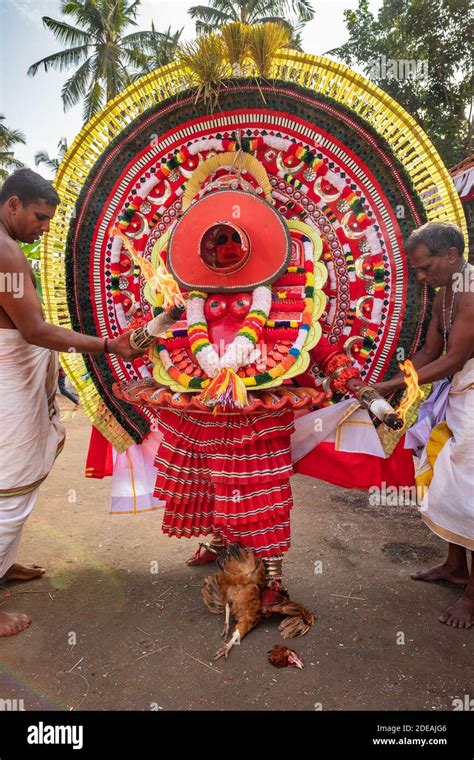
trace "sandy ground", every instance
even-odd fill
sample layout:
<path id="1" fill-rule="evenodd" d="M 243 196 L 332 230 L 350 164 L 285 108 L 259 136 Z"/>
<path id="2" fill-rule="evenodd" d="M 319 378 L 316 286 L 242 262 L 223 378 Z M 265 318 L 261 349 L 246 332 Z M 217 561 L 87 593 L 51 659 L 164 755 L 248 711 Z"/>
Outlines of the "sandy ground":
<path id="1" fill-rule="evenodd" d="M 28 612 L 33 618 L 31 628 L 14 638 L 0 640 L 0 698 L 23 700 L 24 709 L 149 710 L 367 710 L 451 710 L 454 698 L 474 697 L 473 651 L 474 631 L 453 630 L 437 622 L 437 616 L 460 595 L 457 588 L 448 584 L 421 584 L 409 579 L 409 572 L 443 557 L 445 546 L 425 528 L 414 511 L 369 506 L 367 493 L 343 490 L 299 475 L 293 479 L 295 506 L 292 518 L 293 547 L 286 561 L 287 581 L 292 597 L 315 610 L 319 619 L 308 635 L 292 643 L 306 665 L 303 671 L 275 668 L 267 662 L 266 651 L 281 641 L 276 619 L 258 626 L 226 660 L 211 660 L 220 643 L 222 619 L 209 613 L 202 604 L 200 586 L 209 568 L 187 568 L 185 561 L 198 542 L 166 538 L 160 531 L 161 513 L 130 517 L 108 516 L 109 482 L 83 478 L 90 426 L 82 411 L 71 419 L 70 402 L 61 400 L 68 431 L 67 447 L 41 490 L 38 507 L 26 526 L 20 553 L 21 561 L 40 563 L 47 568 L 47 575 L 37 582 L 9 585 L 13 597 L 2 603 L 2 609 Z"/>

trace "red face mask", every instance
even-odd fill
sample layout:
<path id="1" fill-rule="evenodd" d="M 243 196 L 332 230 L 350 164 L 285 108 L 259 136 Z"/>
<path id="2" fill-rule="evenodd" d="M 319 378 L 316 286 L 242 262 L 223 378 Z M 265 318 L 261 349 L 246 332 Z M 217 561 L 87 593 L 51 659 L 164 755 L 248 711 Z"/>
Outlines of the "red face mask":
<path id="1" fill-rule="evenodd" d="M 241 259 L 243 255 L 241 240 L 237 232 L 230 233 L 226 232 L 221 232 L 216 238 L 215 244 L 216 246 L 216 261 L 218 266 L 229 266 L 238 263 Z"/>

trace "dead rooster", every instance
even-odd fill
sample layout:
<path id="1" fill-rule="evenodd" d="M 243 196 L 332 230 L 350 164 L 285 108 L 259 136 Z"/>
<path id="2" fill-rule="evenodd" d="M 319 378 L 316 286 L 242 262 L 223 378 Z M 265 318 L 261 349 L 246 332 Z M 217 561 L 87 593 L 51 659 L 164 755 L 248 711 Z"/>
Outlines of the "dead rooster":
<path id="1" fill-rule="evenodd" d="M 294 667 L 301 669 L 305 666 L 299 657 L 296 652 L 283 645 L 274 645 L 272 649 L 268 651 L 268 661 L 276 667 L 278 668 L 289 667 Z"/>
<path id="2" fill-rule="evenodd" d="M 273 614 L 281 614 L 286 616 L 278 627 L 285 639 L 303 635 L 308 632 L 315 619 L 313 614 L 301 605 L 290 600 L 287 591 L 275 584 L 269 588 L 265 576 L 265 566 L 261 558 L 253 552 L 236 543 L 231 545 L 219 556 L 218 563 L 221 571 L 205 578 L 202 594 L 204 602 L 209 610 L 214 614 L 225 613 L 223 636 L 226 643 L 215 653 L 214 660 L 227 655 L 233 646 L 240 643 L 246 634 L 262 620 Z M 231 638 L 227 643 L 231 616 L 236 620 L 236 626 Z"/>

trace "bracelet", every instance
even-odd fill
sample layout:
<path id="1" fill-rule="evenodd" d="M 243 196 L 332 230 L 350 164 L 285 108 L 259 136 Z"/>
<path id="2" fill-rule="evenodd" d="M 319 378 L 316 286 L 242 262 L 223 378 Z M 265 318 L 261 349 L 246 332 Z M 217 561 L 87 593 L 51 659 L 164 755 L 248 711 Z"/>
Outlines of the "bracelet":
<path id="1" fill-rule="evenodd" d="M 344 365 L 338 367 L 331 372 L 329 376 L 331 380 L 335 380 L 341 373 L 351 368 L 349 365 Z"/>
<path id="2" fill-rule="evenodd" d="M 332 377 L 336 370 L 342 368 L 352 367 L 353 364 L 350 358 L 341 352 L 336 352 L 338 353 L 333 354 L 323 363 L 322 370 L 327 377 Z"/>
<path id="3" fill-rule="evenodd" d="M 129 339 L 130 345 L 133 350 L 140 352 L 151 346 L 155 342 L 157 338 L 149 333 L 146 326 L 146 325 L 136 329 L 129 335 Z"/>
<path id="4" fill-rule="evenodd" d="M 360 378 L 360 374 L 358 370 L 354 367 L 338 367 L 332 374 L 330 378 L 335 390 L 343 393 L 347 393 L 347 383 L 350 379 L 355 378 Z"/>
<path id="5" fill-rule="evenodd" d="M 109 338 L 105 336 L 104 341 L 103 353 L 108 354 L 110 353 L 109 344 Z"/>

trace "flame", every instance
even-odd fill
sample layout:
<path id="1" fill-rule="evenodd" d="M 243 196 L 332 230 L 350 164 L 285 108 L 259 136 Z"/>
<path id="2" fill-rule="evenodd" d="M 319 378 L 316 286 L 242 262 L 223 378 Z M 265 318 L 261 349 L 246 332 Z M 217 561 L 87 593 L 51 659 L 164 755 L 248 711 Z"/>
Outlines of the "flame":
<path id="1" fill-rule="evenodd" d="M 405 426 L 408 410 L 414 404 L 417 399 L 423 398 L 424 394 L 420 388 L 418 382 L 418 375 L 411 361 L 407 360 L 399 365 L 400 370 L 406 374 L 404 380 L 406 387 L 405 396 L 398 407 L 395 411 L 403 421 Z"/>
<path id="2" fill-rule="evenodd" d="M 147 282 L 153 290 L 160 293 L 163 297 L 163 308 L 166 310 L 175 304 L 185 306 L 185 301 L 179 289 L 178 285 L 172 276 L 166 269 L 165 265 L 161 262 L 158 269 L 154 268 L 150 261 L 138 254 L 126 234 L 116 227 L 112 227 L 111 234 L 119 237 L 131 255 L 135 263 L 140 267 L 141 271 Z"/>

